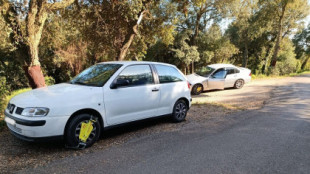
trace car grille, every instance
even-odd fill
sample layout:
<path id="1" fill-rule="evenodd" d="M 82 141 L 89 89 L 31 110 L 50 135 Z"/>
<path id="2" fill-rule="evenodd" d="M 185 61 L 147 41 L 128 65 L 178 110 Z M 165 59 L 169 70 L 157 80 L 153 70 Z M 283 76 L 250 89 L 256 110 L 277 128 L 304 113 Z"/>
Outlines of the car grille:
<path id="1" fill-rule="evenodd" d="M 16 108 L 15 113 L 19 115 L 21 115 L 22 111 L 23 113 L 24 108 L 18 107 L 17 108 L 14 104 L 10 104 L 10 102 L 7 107 L 8 110 L 10 114 L 13 114 L 15 108 Z"/>
<path id="2" fill-rule="evenodd" d="M 10 114 L 11 113 L 12 114 L 15 108 L 15 106 L 16 105 L 12 104 L 9 103 L 7 107 L 7 108 Z"/>
<path id="3" fill-rule="evenodd" d="M 17 107 L 16 111 L 15 112 L 16 114 L 21 115 L 22 111 L 23 113 L 24 108 Z"/>
<path id="4" fill-rule="evenodd" d="M 22 129 L 16 127 L 10 124 L 7 124 L 8 128 L 13 131 L 20 134 L 22 133 Z"/>

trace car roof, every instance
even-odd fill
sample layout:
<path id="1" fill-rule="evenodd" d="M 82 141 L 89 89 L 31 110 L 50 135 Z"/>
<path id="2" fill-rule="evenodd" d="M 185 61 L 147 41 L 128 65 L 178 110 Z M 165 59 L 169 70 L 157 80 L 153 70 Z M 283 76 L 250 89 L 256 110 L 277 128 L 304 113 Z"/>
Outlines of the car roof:
<path id="1" fill-rule="evenodd" d="M 121 64 L 126 65 L 141 64 L 154 64 L 171 66 L 175 67 L 175 65 L 165 63 L 159 62 L 143 61 L 110 61 L 106 62 L 101 62 L 97 64 Z"/>
<path id="2" fill-rule="evenodd" d="M 227 67 L 237 67 L 231 64 L 210 64 L 212 65 L 207 65 L 210 67 L 215 69 Z"/>

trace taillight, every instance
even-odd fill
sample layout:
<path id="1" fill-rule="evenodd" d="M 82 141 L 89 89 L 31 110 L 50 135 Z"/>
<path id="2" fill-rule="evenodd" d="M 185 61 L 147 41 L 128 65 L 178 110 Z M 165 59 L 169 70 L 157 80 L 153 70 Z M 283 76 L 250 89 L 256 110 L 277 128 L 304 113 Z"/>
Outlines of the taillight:
<path id="1" fill-rule="evenodd" d="M 191 85 L 188 81 L 187 83 L 188 85 L 188 89 L 190 89 Z"/>
<path id="2" fill-rule="evenodd" d="M 251 71 L 249 75 L 250 77 L 251 75 Z"/>

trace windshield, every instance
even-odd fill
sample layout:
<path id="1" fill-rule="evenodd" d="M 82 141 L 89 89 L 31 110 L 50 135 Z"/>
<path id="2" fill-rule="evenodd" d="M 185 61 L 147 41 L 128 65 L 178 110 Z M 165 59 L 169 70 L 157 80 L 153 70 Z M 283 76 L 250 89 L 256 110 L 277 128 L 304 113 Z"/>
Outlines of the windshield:
<path id="1" fill-rule="evenodd" d="M 208 66 L 207 67 L 203 67 L 199 70 L 195 73 L 201 76 L 208 77 L 215 69 Z"/>
<path id="2" fill-rule="evenodd" d="M 100 87 L 104 85 L 109 79 L 122 65 L 120 64 L 97 64 L 95 65 L 90 67 L 79 74 L 70 81 L 71 84 L 77 84 L 91 86 L 95 86 Z"/>

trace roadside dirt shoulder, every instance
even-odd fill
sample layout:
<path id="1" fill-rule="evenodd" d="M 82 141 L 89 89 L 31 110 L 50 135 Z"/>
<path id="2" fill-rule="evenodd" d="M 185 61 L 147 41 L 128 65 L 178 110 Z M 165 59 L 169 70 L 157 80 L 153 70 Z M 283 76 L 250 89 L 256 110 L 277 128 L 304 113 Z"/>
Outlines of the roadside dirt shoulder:
<path id="1" fill-rule="evenodd" d="M 229 89 L 217 91 L 209 91 L 205 92 L 198 96 L 193 96 L 193 103 L 195 104 L 214 103 L 223 105 L 229 107 L 240 109 L 244 109 L 248 110 L 257 109 L 261 108 L 264 104 L 265 101 L 269 99 L 271 95 L 271 91 L 278 86 L 282 86 L 287 85 L 294 80 L 293 76 L 288 78 L 263 79 L 255 80 L 246 85 L 241 89 L 235 90 L 237 89 Z"/>

